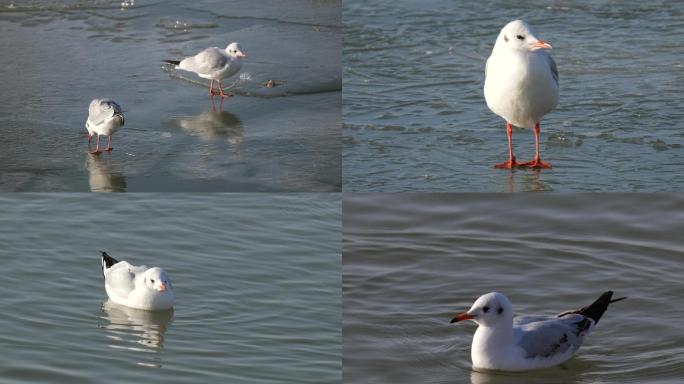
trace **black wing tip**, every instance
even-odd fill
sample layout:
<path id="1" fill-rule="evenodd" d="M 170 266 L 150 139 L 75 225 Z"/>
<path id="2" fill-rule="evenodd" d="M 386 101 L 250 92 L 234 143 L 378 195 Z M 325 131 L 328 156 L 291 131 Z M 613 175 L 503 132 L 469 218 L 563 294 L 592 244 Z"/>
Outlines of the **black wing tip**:
<path id="1" fill-rule="evenodd" d="M 606 291 L 594 302 L 590 305 L 577 312 L 593 320 L 597 324 L 602 316 L 608 308 L 609 304 L 626 299 L 628 297 L 623 297 L 615 299 L 612 299 L 613 291 Z"/>
<path id="2" fill-rule="evenodd" d="M 118 263 L 118 261 L 112 257 L 108 255 L 105 251 L 100 250 L 101 254 L 101 258 L 103 263 L 103 270 L 109 268 L 113 265 L 117 263 Z"/>
<path id="3" fill-rule="evenodd" d="M 165 63 L 176 65 L 179 65 L 180 63 L 180 61 L 178 60 L 161 60 Z"/>
<path id="4" fill-rule="evenodd" d="M 609 304 L 627 299 L 629 297 L 621 297 L 616 299 L 612 299 L 612 297 L 614 293 L 613 291 L 605 291 L 598 300 L 601 301 L 605 300 L 608 301 Z"/>
<path id="5" fill-rule="evenodd" d="M 623 297 L 615 299 L 612 299 L 613 291 L 606 291 L 596 300 L 591 304 L 578 310 L 571 311 L 567 311 L 560 314 L 556 317 L 562 317 L 569 314 L 579 314 L 591 319 L 597 324 L 599 320 L 607 309 L 610 304 L 627 299 L 627 297 Z"/>

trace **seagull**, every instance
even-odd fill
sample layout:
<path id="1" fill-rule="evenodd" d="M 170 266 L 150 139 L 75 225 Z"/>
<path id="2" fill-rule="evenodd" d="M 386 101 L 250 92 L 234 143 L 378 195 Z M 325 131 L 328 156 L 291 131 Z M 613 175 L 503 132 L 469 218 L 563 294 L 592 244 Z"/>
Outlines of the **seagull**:
<path id="1" fill-rule="evenodd" d="M 478 324 L 471 346 L 471 357 L 474 368 L 510 371 L 521 371 L 555 366 L 567 360 L 578 350 L 585 338 L 596 325 L 610 304 L 627 298 L 612 299 L 613 291 L 607 291 L 589 306 L 576 310 L 564 312 L 555 317 L 535 316 L 523 316 L 514 318 L 511 304 L 504 294 L 496 292 L 487 293 L 479 297 L 468 311 L 457 314 L 450 323 L 471 320 Z"/>
<path id="2" fill-rule="evenodd" d="M 221 83 L 222 80 L 232 77 L 240 71 L 242 64 L 242 58 L 247 57 L 242 51 L 239 43 L 233 42 L 228 45 L 225 50 L 214 47 L 207 48 L 194 56 L 188 57 L 180 61 L 172 60 L 164 60 L 164 62 L 175 65 L 177 69 L 193 72 L 205 79 L 210 79 L 209 95 L 218 95 L 223 98 L 234 96 L 229 93 L 224 93 Z M 213 82 L 216 79 L 218 83 L 218 94 L 213 88 Z"/>
<path id="3" fill-rule="evenodd" d="M 165 310 L 173 307 L 174 297 L 171 282 L 164 270 L 157 267 L 149 268 L 145 266 L 134 266 L 125 261 L 118 261 L 110 256 L 105 251 L 100 251 L 106 291 L 110 300 L 117 304 L 144 310 Z"/>
<path id="4" fill-rule="evenodd" d="M 491 54 L 486 63 L 484 93 L 487 105 L 492 112 L 506 120 L 506 128 L 509 150 L 509 159 L 494 167 L 509 169 L 519 166 L 538 168 L 551 168 L 551 164 L 541 160 L 539 148 L 540 118 L 556 107 L 559 96 L 559 79 L 556 63 L 547 51 L 552 48 L 551 44 L 538 38 L 531 26 L 520 20 L 515 20 L 503 27 L 497 39 Z M 512 149 L 512 125 L 524 128 L 534 128 L 536 153 L 534 160 L 522 163 L 517 162 Z"/>
<path id="5" fill-rule="evenodd" d="M 108 144 L 104 151 L 110 151 L 114 148 L 111 147 L 112 135 L 120 128 L 124 125 L 124 116 L 121 106 L 116 102 L 110 99 L 93 99 L 89 106 L 89 115 L 85 124 L 88 132 L 88 149 L 90 154 L 98 154 L 101 152 L 99 148 L 99 140 L 101 135 L 108 136 Z M 93 134 L 97 134 L 97 142 L 95 151 L 89 150 Z"/>

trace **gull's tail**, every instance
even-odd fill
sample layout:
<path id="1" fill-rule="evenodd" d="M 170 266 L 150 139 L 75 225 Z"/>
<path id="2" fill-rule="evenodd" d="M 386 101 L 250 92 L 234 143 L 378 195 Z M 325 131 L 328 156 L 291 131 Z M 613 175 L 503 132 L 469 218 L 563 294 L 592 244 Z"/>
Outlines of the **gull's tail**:
<path id="1" fill-rule="evenodd" d="M 100 251 L 102 255 L 101 256 L 102 267 L 103 277 L 106 270 L 115 264 L 119 262 L 118 261 L 110 256 L 104 251 Z"/>
<path id="2" fill-rule="evenodd" d="M 567 314 L 579 314 L 587 317 L 593 320 L 596 325 L 599 320 L 607 309 L 609 304 L 626 299 L 628 297 L 623 297 L 616 299 L 612 299 L 613 291 L 607 291 L 602 294 L 597 300 L 588 306 L 575 311 L 571 311 L 563 313 L 557 316 L 561 317 Z"/>
<path id="3" fill-rule="evenodd" d="M 178 65 L 180 64 L 180 61 L 176 60 L 164 60 L 162 61 L 169 64 Z"/>

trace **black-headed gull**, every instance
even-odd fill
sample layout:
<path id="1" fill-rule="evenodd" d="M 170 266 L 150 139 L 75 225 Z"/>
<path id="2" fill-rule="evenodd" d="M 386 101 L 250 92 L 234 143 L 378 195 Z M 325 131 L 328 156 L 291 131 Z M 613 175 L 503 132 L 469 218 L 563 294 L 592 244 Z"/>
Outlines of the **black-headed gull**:
<path id="1" fill-rule="evenodd" d="M 114 303 L 134 308 L 148 310 L 163 310 L 173 308 L 174 296 L 170 279 L 163 269 L 157 267 L 149 268 L 145 266 L 134 266 L 125 261 L 119 261 L 109 256 L 106 252 L 101 251 L 102 255 L 101 259 L 106 291 L 109 297 Z"/>
<path id="2" fill-rule="evenodd" d="M 497 39 L 491 55 L 486 62 L 484 93 L 487 105 L 494 113 L 506 120 L 506 127 L 509 149 L 509 160 L 496 165 L 497 168 L 512 168 L 518 166 L 538 168 L 551 168 L 550 164 L 541 160 L 539 150 L 540 118 L 556 107 L 559 96 L 559 79 L 556 64 L 547 51 L 552 48 L 548 42 L 539 39 L 532 28 L 522 20 L 515 20 L 503 27 Z M 536 154 L 532 161 L 521 163 L 517 162 L 512 149 L 512 125 L 519 127 L 534 129 Z"/>
<path id="3" fill-rule="evenodd" d="M 234 96 L 229 93 L 224 93 L 221 81 L 235 75 L 240 71 L 242 64 L 242 58 L 247 56 L 243 52 L 239 43 L 233 42 L 228 45 L 225 50 L 214 47 L 207 48 L 194 56 L 188 57 L 180 61 L 172 60 L 163 60 L 167 63 L 176 65 L 176 68 L 196 73 L 200 77 L 210 80 L 209 94 L 224 97 Z M 218 81 L 218 94 L 213 88 L 213 80 Z"/>
<path id="4" fill-rule="evenodd" d="M 561 313 L 555 317 L 535 316 L 523 316 L 514 318 L 512 306 L 506 296 L 497 292 L 488 293 L 479 297 L 468 311 L 457 314 L 450 323 L 466 320 L 472 320 L 478 324 L 471 346 L 471 356 L 474 368 L 478 368 L 509 371 L 519 371 L 550 367 L 568 360 L 580 347 L 586 335 L 590 333 L 610 304 L 626 298 L 612 299 L 613 291 L 607 291 L 590 305 L 581 309 Z"/>
<path id="5" fill-rule="evenodd" d="M 88 132 L 88 149 L 91 154 L 99 154 L 99 140 L 101 135 L 108 136 L 108 144 L 104 151 L 111 151 L 112 135 L 124 125 L 124 117 L 122 108 L 118 103 L 110 99 L 93 99 L 89 106 L 89 114 L 85 125 Z M 89 150 L 93 134 L 97 134 L 97 142 L 95 151 Z"/>

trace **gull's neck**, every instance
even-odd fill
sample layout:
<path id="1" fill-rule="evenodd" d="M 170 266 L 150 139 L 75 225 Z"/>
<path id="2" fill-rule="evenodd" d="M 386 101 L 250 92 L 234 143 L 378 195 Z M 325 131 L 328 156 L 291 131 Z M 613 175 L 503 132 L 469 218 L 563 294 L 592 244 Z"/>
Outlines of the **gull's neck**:
<path id="1" fill-rule="evenodd" d="M 480 343 L 502 345 L 501 343 L 509 344 L 512 342 L 513 334 L 513 325 L 512 321 L 509 322 L 503 321 L 495 327 L 484 325 L 479 325 L 474 336 L 474 344 L 476 339 Z"/>
<path id="2" fill-rule="evenodd" d="M 513 343 L 513 324 L 512 319 L 505 319 L 495 327 L 483 325 L 479 325 L 474 335 L 471 350 L 471 356 L 475 366 L 486 368 L 493 365 L 493 360 L 498 360 L 497 356 L 505 354 L 508 349 L 512 347 Z"/>

